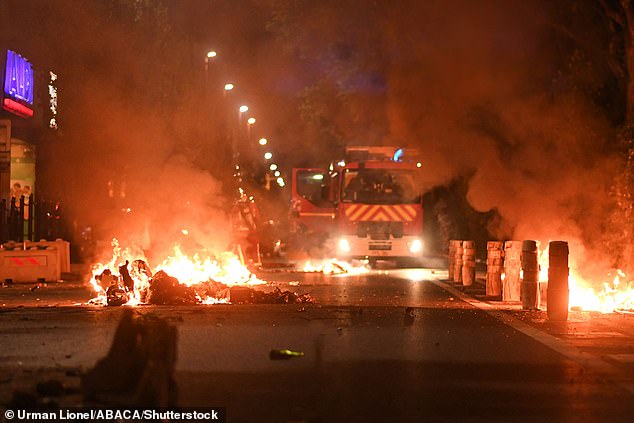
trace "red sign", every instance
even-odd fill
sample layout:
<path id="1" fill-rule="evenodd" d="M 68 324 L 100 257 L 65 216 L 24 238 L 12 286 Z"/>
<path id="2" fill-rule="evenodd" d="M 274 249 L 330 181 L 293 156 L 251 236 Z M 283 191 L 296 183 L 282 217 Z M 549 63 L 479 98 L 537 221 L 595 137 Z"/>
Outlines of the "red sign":
<path id="1" fill-rule="evenodd" d="M 24 105 L 13 100 L 9 98 L 4 98 L 3 105 L 4 109 L 23 117 L 33 117 L 33 110 Z"/>

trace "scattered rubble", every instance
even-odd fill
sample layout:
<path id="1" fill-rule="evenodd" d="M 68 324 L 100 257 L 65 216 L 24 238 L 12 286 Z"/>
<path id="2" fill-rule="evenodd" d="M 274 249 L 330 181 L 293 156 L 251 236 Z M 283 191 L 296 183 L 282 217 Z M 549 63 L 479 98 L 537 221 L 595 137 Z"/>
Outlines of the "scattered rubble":
<path id="1" fill-rule="evenodd" d="M 139 300 L 135 303 L 158 305 L 190 305 L 204 303 L 209 303 L 203 298 L 210 298 L 222 302 L 229 302 L 235 304 L 297 304 L 314 303 L 314 298 L 309 294 L 302 294 L 277 288 L 270 292 L 255 289 L 249 286 L 238 285 L 231 287 L 223 283 L 215 281 L 202 282 L 191 286 L 182 283 L 162 270 L 152 275 L 147 264 L 141 260 L 136 260 L 131 264 L 132 270 L 127 269 L 130 264 L 127 260 L 125 264 L 119 267 L 120 276 L 114 275 L 108 268 L 94 278 L 105 291 L 105 301 L 101 298 L 91 300 L 89 304 L 105 304 L 109 306 L 119 306 L 130 303 L 132 299 Z M 135 280 L 132 275 L 144 274 L 148 278 L 147 287 L 135 286 Z"/>
<path id="2" fill-rule="evenodd" d="M 194 288 L 180 283 L 177 279 L 168 275 L 163 271 L 158 271 L 150 280 L 149 290 L 146 303 L 160 305 L 169 305 L 196 304 L 201 301 Z"/>

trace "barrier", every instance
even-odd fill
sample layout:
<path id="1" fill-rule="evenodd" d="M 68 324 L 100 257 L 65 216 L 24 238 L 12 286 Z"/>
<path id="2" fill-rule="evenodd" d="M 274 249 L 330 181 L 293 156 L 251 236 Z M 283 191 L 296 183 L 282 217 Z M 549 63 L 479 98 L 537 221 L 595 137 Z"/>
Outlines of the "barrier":
<path id="1" fill-rule="evenodd" d="M 0 250 L 0 280 L 11 279 L 17 282 L 33 282 L 39 279 L 43 279 L 47 281 L 57 281 L 61 279 L 61 270 L 58 251 L 56 249 L 26 250 L 14 249 L 16 250 Z"/>
<path id="2" fill-rule="evenodd" d="M 462 280 L 463 286 L 472 286 L 475 281 L 475 241 L 463 241 L 462 246 L 463 246 L 462 267 Z"/>
<path id="3" fill-rule="evenodd" d="M 502 298 L 503 301 L 520 301 L 520 282 L 521 256 L 522 241 L 506 241 L 504 248 L 504 270 L 505 276 L 503 281 Z"/>
<path id="4" fill-rule="evenodd" d="M 63 273 L 70 272 L 70 243 L 60 239 L 54 241 L 40 241 L 36 242 L 26 241 L 22 243 L 9 242 L 2 245 L 0 252 L 0 280 L 10 279 L 17 282 L 32 282 L 42 279 L 51 282 L 60 280 Z"/>
<path id="5" fill-rule="evenodd" d="M 567 242 L 561 241 L 551 241 L 549 244 L 549 266 L 548 270 L 547 305 L 547 312 L 549 320 L 556 321 L 566 321 L 568 317 L 569 293 L 568 279 L 569 273 L 568 260 L 569 250 Z"/>
<path id="6" fill-rule="evenodd" d="M 70 266 L 70 242 L 57 238 L 55 241 L 50 241 L 42 240 L 35 242 L 26 240 L 24 243 L 24 249 L 26 250 L 52 248 L 58 249 L 60 266 L 62 273 L 68 273 L 71 271 Z"/>
<path id="7" fill-rule="evenodd" d="M 522 308 L 525 310 L 533 310 L 537 309 L 539 300 L 538 293 L 539 269 L 538 260 L 538 249 L 537 242 L 533 240 L 526 240 L 522 242 L 521 261 L 522 276 L 521 285 L 521 294 Z"/>
<path id="8" fill-rule="evenodd" d="M 454 278 L 455 264 L 457 244 L 461 242 L 457 240 L 451 240 L 449 241 L 448 264 L 448 280 L 453 282 Z"/>
<path id="9" fill-rule="evenodd" d="M 462 282 L 462 268 L 463 252 L 462 241 L 457 241 L 455 249 L 454 262 L 453 282 Z"/>
<path id="10" fill-rule="evenodd" d="M 503 242 L 499 241 L 489 241 L 487 244 L 487 263 L 486 286 L 486 295 L 493 297 L 500 297 L 502 290 L 502 280 L 501 278 L 503 270 Z"/>

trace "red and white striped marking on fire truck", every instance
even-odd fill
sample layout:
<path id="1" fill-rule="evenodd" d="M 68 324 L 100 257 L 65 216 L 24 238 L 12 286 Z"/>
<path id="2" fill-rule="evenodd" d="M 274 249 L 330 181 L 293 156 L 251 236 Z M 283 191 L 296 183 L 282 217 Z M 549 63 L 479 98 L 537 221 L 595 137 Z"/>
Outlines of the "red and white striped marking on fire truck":
<path id="1" fill-rule="evenodd" d="M 345 207 L 345 216 L 351 221 L 386 221 L 409 222 L 413 221 L 416 217 L 417 213 L 416 206 L 412 205 L 378 205 L 356 204 L 352 204 Z"/>

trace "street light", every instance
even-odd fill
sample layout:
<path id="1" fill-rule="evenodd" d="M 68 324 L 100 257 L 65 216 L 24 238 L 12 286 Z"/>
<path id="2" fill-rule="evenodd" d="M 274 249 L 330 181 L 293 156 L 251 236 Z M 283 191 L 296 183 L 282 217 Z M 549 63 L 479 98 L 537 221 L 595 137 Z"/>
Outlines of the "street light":
<path id="1" fill-rule="evenodd" d="M 224 85 L 224 90 L 226 91 L 230 91 L 234 89 L 234 84 L 230 83 L 228 83 Z"/>
<path id="2" fill-rule="evenodd" d="M 239 112 L 242 113 L 244 113 L 248 111 L 249 110 L 248 106 L 244 105 L 241 105 L 239 108 Z"/>
<path id="3" fill-rule="evenodd" d="M 265 160 L 270 160 L 272 157 L 273 156 L 271 152 L 266 152 L 264 155 Z"/>
<path id="4" fill-rule="evenodd" d="M 249 117 L 251 118 L 248 118 L 247 122 L 249 125 L 253 125 L 256 121 L 257 120 L 253 117 Z"/>
<path id="5" fill-rule="evenodd" d="M 275 178 L 276 177 L 280 177 L 281 174 L 280 171 L 276 170 L 274 173 Z"/>
<path id="6" fill-rule="evenodd" d="M 280 187 L 284 187 L 285 186 L 285 182 L 283 178 L 282 177 L 278 177 L 277 180 L 277 182 Z"/>
<path id="7" fill-rule="evenodd" d="M 207 58 L 210 59 L 211 59 L 217 56 L 217 52 L 215 51 L 209 51 L 207 54 Z"/>
<path id="8" fill-rule="evenodd" d="M 269 141 L 265 138 L 261 138 L 259 141 L 259 145 L 263 146 L 267 144 L 268 142 Z"/>
<path id="9" fill-rule="evenodd" d="M 274 163 L 270 165 L 269 169 L 272 171 L 276 171 L 278 167 L 278 166 Z"/>

